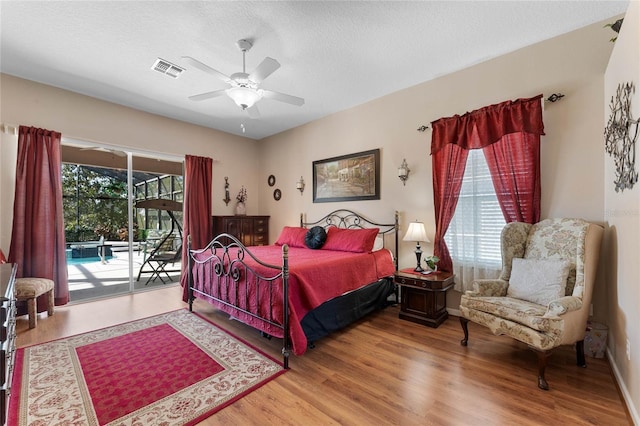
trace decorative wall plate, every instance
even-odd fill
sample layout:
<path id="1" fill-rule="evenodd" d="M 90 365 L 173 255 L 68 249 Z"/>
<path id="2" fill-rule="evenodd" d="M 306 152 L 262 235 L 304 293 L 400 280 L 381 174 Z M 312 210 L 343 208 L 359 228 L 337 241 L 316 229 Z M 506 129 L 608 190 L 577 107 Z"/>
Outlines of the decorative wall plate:
<path id="1" fill-rule="evenodd" d="M 274 186 L 276 181 L 276 179 L 274 175 L 269 175 L 268 178 L 268 185 L 270 186 Z"/>
<path id="2" fill-rule="evenodd" d="M 279 189 L 275 189 L 273 193 L 273 196 L 276 201 L 279 201 L 281 198 L 281 190 Z"/>

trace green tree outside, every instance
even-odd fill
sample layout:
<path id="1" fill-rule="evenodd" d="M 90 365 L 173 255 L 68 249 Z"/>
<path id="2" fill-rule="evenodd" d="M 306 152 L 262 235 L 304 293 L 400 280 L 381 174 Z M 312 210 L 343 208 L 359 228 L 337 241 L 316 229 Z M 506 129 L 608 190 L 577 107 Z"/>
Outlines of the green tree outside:
<path id="1" fill-rule="evenodd" d="M 62 171 L 63 202 L 64 210 L 65 236 L 67 241 L 89 241 L 96 240 L 101 236 L 109 240 L 119 239 L 118 230 L 128 224 L 127 182 L 117 178 L 97 172 L 95 167 L 89 168 L 74 164 L 63 164 Z"/>
<path id="2" fill-rule="evenodd" d="M 103 235 L 106 240 L 128 240 L 128 205 L 126 171 L 64 163 L 62 167 L 62 181 L 65 233 L 66 242 L 96 241 Z M 183 176 L 159 175 L 148 173 L 134 173 L 134 200 L 142 200 L 152 198 L 166 198 L 181 202 L 183 195 Z M 145 229 L 169 229 L 172 224 L 167 212 L 153 209 L 134 209 L 134 241 L 144 240 Z M 182 222 L 182 212 L 174 212 L 178 221 Z"/>

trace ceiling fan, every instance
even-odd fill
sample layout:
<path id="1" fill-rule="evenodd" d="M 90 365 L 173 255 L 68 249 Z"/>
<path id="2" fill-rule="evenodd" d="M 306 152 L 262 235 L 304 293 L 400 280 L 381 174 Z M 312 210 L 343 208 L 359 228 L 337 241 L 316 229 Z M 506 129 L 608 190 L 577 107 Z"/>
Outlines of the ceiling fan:
<path id="1" fill-rule="evenodd" d="M 302 107 L 305 99 L 298 97 L 259 88 L 262 81 L 278 69 L 280 65 L 274 58 L 266 57 L 251 74 L 246 74 L 245 63 L 245 54 L 251 49 L 252 44 L 249 40 L 241 39 L 236 44 L 243 54 L 243 67 L 242 72 L 238 72 L 228 76 L 212 68 L 200 61 L 190 56 L 182 56 L 185 60 L 195 67 L 222 80 L 231 86 L 227 89 L 223 89 L 190 96 L 189 100 L 200 101 L 217 97 L 225 94 L 231 98 L 238 106 L 247 111 L 250 117 L 255 118 L 260 116 L 259 110 L 255 104 L 263 98 L 267 98 Z"/>

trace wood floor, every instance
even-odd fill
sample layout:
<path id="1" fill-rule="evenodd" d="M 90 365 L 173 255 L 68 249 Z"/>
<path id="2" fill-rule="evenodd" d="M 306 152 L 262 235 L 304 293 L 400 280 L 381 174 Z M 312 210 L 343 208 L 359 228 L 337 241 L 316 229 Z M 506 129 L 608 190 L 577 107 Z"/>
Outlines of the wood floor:
<path id="1" fill-rule="evenodd" d="M 293 356 L 290 361 L 291 370 L 202 422 L 202 425 L 517 425 L 633 425 L 614 381 L 607 359 L 587 358 L 588 367 L 584 369 L 575 366 L 575 351 L 569 347 L 559 349 L 551 356 L 546 376 L 551 389 L 547 391 L 538 390 L 536 383 L 536 357 L 529 349 L 509 338 L 491 335 L 485 328 L 469 323 L 470 338 L 468 348 L 459 344 L 462 334 L 458 319 L 453 316 L 436 330 L 398 319 L 398 307 L 390 307 L 316 343 L 316 347 L 300 357 Z M 161 290 L 57 308 L 53 318 L 40 313 L 37 329 L 28 330 L 27 316 L 18 318 L 18 347 L 39 343 L 184 307 L 180 299 L 181 288 L 172 286 Z M 217 311 L 204 302 L 196 301 L 195 310 L 275 357 L 280 358 L 280 339 L 263 339 L 257 332 Z"/>

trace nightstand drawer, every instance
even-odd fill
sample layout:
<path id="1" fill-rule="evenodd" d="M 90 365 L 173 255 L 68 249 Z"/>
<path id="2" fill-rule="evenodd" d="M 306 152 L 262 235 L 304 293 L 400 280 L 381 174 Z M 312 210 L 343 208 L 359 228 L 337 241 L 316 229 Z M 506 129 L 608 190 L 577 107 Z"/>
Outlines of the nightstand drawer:
<path id="1" fill-rule="evenodd" d="M 394 280 L 396 284 L 406 286 L 416 287 L 425 289 L 440 290 L 450 287 L 453 283 L 454 278 L 453 274 L 445 272 L 437 272 L 428 274 L 424 274 L 413 272 L 407 272 L 405 270 L 396 272 Z"/>
<path id="2" fill-rule="evenodd" d="M 413 286 L 423 288 L 427 288 L 430 284 L 425 281 L 424 281 L 407 277 L 396 277 L 395 280 L 396 283 L 402 285 Z"/>

